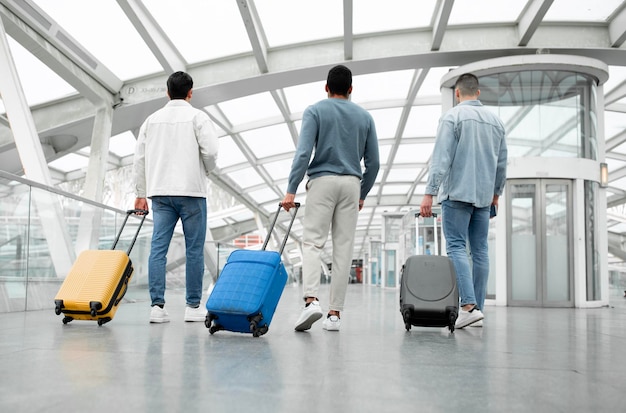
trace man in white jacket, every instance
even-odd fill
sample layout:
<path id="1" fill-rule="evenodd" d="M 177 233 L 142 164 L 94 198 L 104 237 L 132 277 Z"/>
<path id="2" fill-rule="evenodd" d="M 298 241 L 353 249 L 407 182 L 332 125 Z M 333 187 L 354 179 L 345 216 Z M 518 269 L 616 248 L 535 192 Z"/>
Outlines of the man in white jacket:
<path id="1" fill-rule="evenodd" d="M 200 306 L 204 268 L 203 250 L 206 236 L 207 218 L 206 191 L 206 176 L 215 168 L 218 149 L 218 139 L 214 126 L 207 114 L 191 106 L 193 81 L 189 73 L 175 72 L 167 80 L 167 93 L 170 100 L 165 106 L 148 117 L 140 128 L 134 159 L 135 209 L 148 210 L 147 198 L 151 198 L 154 225 L 149 260 L 149 287 L 152 308 L 150 316 L 150 323 L 169 322 L 169 315 L 165 309 L 166 269 L 166 257 L 175 226 L 180 218 L 182 222 L 186 249 L 186 302 L 185 321 L 205 321 L 206 310 Z"/>

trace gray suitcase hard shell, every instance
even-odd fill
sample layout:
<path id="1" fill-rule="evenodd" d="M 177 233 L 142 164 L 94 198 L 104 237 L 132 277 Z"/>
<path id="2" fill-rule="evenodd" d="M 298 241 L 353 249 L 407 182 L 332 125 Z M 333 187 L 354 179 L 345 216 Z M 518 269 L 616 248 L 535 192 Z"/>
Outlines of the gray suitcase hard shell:
<path id="1" fill-rule="evenodd" d="M 413 255 L 408 258 L 402 268 L 400 288 L 400 311 L 402 315 L 406 330 L 410 332 L 411 326 L 436 327 L 448 327 L 450 332 L 454 332 L 454 326 L 458 315 L 459 295 L 457 287 L 455 270 L 451 261 L 447 256 L 433 255 Z M 438 252 L 437 217 L 434 213 L 435 252 Z M 416 216 L 416 233 L 418 230 L 419 212 Z"/>

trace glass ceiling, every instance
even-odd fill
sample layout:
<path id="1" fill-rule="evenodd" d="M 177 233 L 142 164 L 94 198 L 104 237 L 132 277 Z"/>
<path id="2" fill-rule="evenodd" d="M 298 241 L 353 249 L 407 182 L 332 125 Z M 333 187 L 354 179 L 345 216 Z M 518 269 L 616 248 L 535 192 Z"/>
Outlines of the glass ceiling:
<path id="1" fill-rule="evenodd" d="M 315 1 L 269 0 L 226 1 L 186 0 L 175 4 L 168 0 L 85 1 L 81 0 L 2 0 L 2 15 L 10 49 L 28 105 L 32 108 L 33 116 L 81 94 L 67 75 L 58 74 L 39 58 L 39 51 L 25 46 L 19 29 L 11 28 L 8 17 L 25 17 L 18 4 L 26 2 L 53 22 L 52 29 L 59 28 L 122 83 L 119 93 L 123 97 L 128 85 L 164 87 L 164 59 L 174 65 L 182 62 L 193 75 L 197 86 L 192 103 L 206 110 L 215 122 L 220 136 L 220 151 L 214 189 L 234 197 L 234 204 L 212 211 L 210 225 L 217 235 L 228 226 L 236 236 L 238 224 L 253 221 L 256 212 L 268 216 L 283 197 L 303 110 L 309 105 L 324 98 L 324 79 L 329 66 L 343 62 L 354 71 L 352 100 L 371 111 L 377 125 L 382 165 L 376 183 L 359 218 L 355 257 L 362 257 L 369 238 L 380 238 L 382 212 L 408 211 L 420 204 L 441 107 L 439 81 L 449 70 L 476 59 L 475 50 L 494 58 L 521 51 L 534 54 L 537 48 L 606 59 L 610 76 L 603 89 L 609 103 L 604 115 L 610 182 L 607 195 L 610 209 L 609 231 L 626 234 L 626 171 L 626 56 L 624 46 L 626 19 L 625 2 L 616 0 L 560 0 L 548 1 L 514 0 L 319 0 Z M 136 102 L 124 103 L 114 118 L 114 134 L 109 143 L 111 170 L 130 167 L 137 128 L 157 106 L 151 103 L 164 96 L 143 93 Z M 58 124 L 48 121 L 46 130 L 64 131 L 79 136 L 79 143 L 69 151 L 54 153 L 48 160 L 55 183 L 83 177 L 89 160 L 90 125 L 83 128 L 65 111 Z M 33 25 L 34 31 L 55 46 L 53 36 Z M 0 153 L 11 148 L 11 142 L 0 137 Z M 520 30 L 528 30 L 531 39 L 520 45 Z M 292 228 L 296 239 L 300 238 L 301 226 L 299 222 Z M 297 201 L 307 201 L 301 184 Z M 123 197 L 129 204 L 112 206 L 127 209 L 133 198 Z M 85 65 L 66 53 L 81 69 Z M 85 69 L 86 74 L 98 79 L 98 74 Z M 0 112 L 5 112 L 4 102 L 0 101 Z M 131 19 L 132 9 L 139 19 Z"/>

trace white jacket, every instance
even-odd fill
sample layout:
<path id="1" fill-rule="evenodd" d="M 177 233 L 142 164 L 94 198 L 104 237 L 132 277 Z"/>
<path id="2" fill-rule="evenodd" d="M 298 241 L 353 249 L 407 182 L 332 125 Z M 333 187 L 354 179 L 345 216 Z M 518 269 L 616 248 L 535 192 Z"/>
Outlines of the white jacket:
<path id="1" fill-rule="evenodd" d="M 181 99 L 175 99 L 168 102 L 166 106 L 149 116 L 141 126 L 136 146 L 133 171 L 136 197 L 141 198 L 156 196 L 175 196 L 206 197 L 206 177 L 216 166 L 219 140 L 213 124 L 207 114 Z"/>

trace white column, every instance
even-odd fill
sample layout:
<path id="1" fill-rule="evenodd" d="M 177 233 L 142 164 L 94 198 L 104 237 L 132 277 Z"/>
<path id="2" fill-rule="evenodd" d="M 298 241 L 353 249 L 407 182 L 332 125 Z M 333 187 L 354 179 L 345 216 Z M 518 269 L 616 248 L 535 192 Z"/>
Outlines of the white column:
<path id="1" fill-rule="evenodd" d="M 85 181 L 83 197 L 101 203 L 109 151 L 109 141 L 111 136 L 113 112 L 112 102 L 104 102 L 96 111 L 92 136 L 89 162 Z M 89 204 L 83 204 L 77 236 L 75 248 L 76 254 L 87 249 L 96 249 L 98 244 L 99 236 L 103 213 L 102 208 L 95 207 Z"/>
<path id="2" fill-rule="evenodd" d="M 4 26 L 0 19 L 0 94 L 4 103 L 16 146 L 26 177 L 42 184 L 52 186 L 52 180 L 29 106 L 25 98 L 8 43 Z M 34 189 L 33 197 L 41 223 L 53 264 L 58 277 L 64 277 L 70 269 L 75 257 L 72 250 L 71 241 L 65 221 L 61 205 L 57 196 L 44 190 Z"/>

